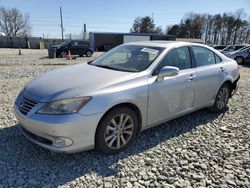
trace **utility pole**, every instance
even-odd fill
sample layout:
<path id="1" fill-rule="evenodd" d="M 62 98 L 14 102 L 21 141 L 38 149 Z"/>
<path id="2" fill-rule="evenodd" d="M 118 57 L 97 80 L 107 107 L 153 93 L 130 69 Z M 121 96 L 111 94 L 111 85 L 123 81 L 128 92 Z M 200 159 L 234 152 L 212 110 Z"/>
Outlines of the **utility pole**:
<path id="1" fill-rule="evenodd" d="M 208 23 L 210 20 L 210 18 L 208 14 L 207 18 L 206 22 L 207 21 L 206 25 L 205 36 L 205 44 L 207 44 L 207 40 L 208 30 L 208 24 L 210 23 Z"/>
<path id="2" fill-rule="evenodd" d="M 60 13 L 61 27 L 61 31 L 62 39 L 62 43 L 64 40 L 64 38 L 63 29 L 64 31 L 63 26 L 62 13 L 62 9 L 60 5 Z"/>
<path id="3" fill-rule="evenodd" d="M 86 25 L 84 22 L 84 40 L 86 40 L 87 36 L 87 32 Z"/>

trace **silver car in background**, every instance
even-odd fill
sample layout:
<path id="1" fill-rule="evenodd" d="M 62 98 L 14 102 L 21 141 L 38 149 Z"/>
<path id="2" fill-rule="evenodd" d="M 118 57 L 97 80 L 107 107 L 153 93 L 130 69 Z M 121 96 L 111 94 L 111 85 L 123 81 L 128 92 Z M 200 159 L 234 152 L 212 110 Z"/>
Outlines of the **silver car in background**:
<path id="1" fill-rule="evenodd" d="M 33 80 L 21 91 L 14 104 L 15 113 L 20 125 L 20 130 L 31 141 L 43 147 L 56 152 L 64 152 L 71 153 L 86 150 L 95 149 L 111 154 L 119 152 L 127 148 L 140 132 L 151 127 L 206 107 L 215 112 L 221 112 L 225 107 L 229 99 L 237 89 L 238 81 L 240 77 L 237 63 L 214 49 L 203 45 L 180 42 L 150 41 L 124 44 L 113 49 L 88 64 L 80 64 L 52 71 L 38 77 Z"/>
<path id="2" fill-rule="evenodd" d="M 232 52 L 226 55 L 229 57 L 235 60 L 238 64 L 242 64 L 244 62 L 250 61 L 250 46 L 247 47 L 239 50 L 238 50 L 234 52 Z"/>

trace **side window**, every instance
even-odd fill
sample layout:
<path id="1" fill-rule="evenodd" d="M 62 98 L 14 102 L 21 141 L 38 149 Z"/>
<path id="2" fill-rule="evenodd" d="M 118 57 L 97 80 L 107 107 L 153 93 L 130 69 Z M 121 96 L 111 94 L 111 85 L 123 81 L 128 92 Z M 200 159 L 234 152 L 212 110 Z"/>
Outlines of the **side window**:
<path id="1" fill-rule="evenodd" d="M 83 41 L 79 41 L 78 44 L 82 46 L 83 44 L 84 46 L 84 42 Z"/>
<path id="2" fill-rule="evenodd" d="M 214 54 L 216 62 L 216 64 L 219 63 L 223 62 L 222 61 L 220 57 L 218 55 Z"/>
<path id="3" fill-rule="evenodd" d="M 88 41 L 78 41 L 78 43 L 79 45 L 90 46 L 90 42 Z"/>
<path id="4" fill-rule="evenodd" d="M 74 46 L 78 46 L 78 42 L 76 41 L 75 41 L 71 43 L 73 47 Z"/>
<path id="5" fill-rule="evenodd" d="M 191 63 L 190 54 L 188 48 L 189 47 L 182 47 L 174 49 L 169 52 L 168 53 L 163 59 L 154 72 L 154 75 L 158 74 L 161 69 L 166 66 L 172 66 L 177 67 L 181 70 L 182 70 L 186 69 L 191 68 Z"/>
<path id="6" fill-rule="evenodd" d="M 201 47 L 197 46 L 193 46 L 192 49 L 193 50 L 196 62 L 196 66 L 198 67 L 207 65 L 216 64 L 216 62 L 215 57 L 213 52 L 208 49 Z"/>

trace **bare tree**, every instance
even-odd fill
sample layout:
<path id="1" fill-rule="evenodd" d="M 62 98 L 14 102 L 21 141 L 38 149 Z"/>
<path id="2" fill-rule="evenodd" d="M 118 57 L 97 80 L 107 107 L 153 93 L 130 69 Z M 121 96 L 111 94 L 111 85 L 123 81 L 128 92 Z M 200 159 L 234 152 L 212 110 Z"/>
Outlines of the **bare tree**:
<path id="1" fill-rule="evenodd" d="M 29 18 L 30 18 L 28 14 L 23 15 L 19 10 L 15 8 L 9 9 L 2 7 L 0 7 L 0 31 L 4 33 L 8 36 L 25 36 L 30 35 L 31 29 Z"/>

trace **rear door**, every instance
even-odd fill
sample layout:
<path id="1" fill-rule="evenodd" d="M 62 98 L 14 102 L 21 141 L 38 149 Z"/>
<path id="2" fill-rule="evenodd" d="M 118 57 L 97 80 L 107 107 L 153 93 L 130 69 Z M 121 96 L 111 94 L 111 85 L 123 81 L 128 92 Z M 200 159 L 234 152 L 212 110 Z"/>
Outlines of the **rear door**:
<path id="1" fill-rule="evenodd" d="M 227 71 L 221 60 L 219 56 L 218 56 L 212 51 L 206 48 L 199 46 L 190 46 L 191 50 L 193 59 L 195 63 L 196 69 L 195 67 L 196 77 L 196 83 L 195 96 L 194 105 L 195 107 L 202 106 L 208 104 L 209 104 L 213 101 L 214 101 L 216 95 L 219 88 L 223 82 L 227 73 Z"/>

